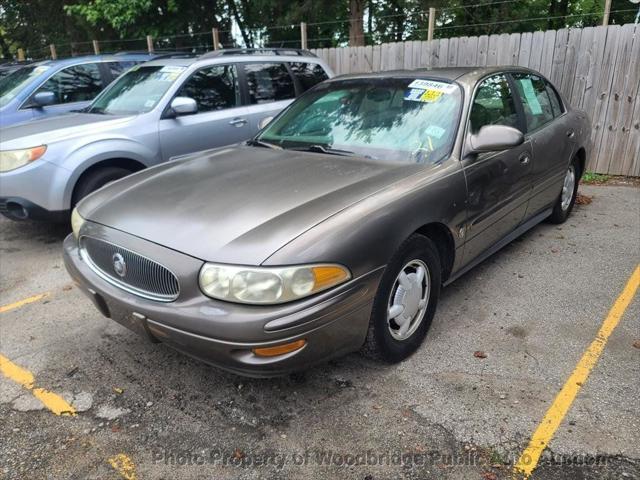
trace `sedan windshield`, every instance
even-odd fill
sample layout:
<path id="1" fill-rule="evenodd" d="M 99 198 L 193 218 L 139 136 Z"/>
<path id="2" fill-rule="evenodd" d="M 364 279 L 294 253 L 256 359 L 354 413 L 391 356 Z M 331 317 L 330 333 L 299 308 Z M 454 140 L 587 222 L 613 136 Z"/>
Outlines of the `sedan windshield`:
<path id="1" fill-rule="evenodd" d="M 174 82 L 186 68 L 182 66 L 135 66 L 119 78 L 97 98 L 87 110 L 88 113 L 96 113 L 118 115 L 134 115 L 148 112 L 153 109 Z"/>
<path id="2" fill-rule="evenodd" d="M 48 70 L 51 67 L 44 65 L 36 65 L 32 66 L 26 66 L 12 72 L 0 80 L 0 107 L 2 107 L 9 103 L 23 88 L 44 72 Z"/>
<path id="3" fill-rule="evenodd" d="M 439 80 L 419 79 L 373 79 L 369 78 L 331 82 L 318 87 L 299 99 L 263 132 L 256 140 L 284 148 L 329 154 L 359 156 L 385 161 L 409 163 L 434 163 L 449 155 L 457 131 L 461 101 L 460 86 Z"/>

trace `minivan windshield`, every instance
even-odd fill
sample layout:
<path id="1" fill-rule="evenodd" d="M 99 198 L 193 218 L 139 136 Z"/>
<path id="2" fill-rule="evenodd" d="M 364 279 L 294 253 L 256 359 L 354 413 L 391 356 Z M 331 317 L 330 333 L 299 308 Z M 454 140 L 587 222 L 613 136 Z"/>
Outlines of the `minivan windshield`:
<path id="1" fill-rule="evenodd" d="M 20 91 L 36 78 L 40 76 L 43 72 L 47 71 L 51 67 L 44 65 L 34 65 L 32 66 L 25 66 L 14 71 L 0 80 L 0 107 L 7 105 Z"/>
<path id="2" fill-rule="evenodd" d="M 117 115 L 135 115 L 145 113 L 153 109 L 171 86 L 186 68 L 183 66 L 162 65 L 158 66 L 135 66 L 121 76 L 96 99 L 86 111 L 90 113 L 95 113 Z"/>
<path id="3" fill-rule="evenodd" d="M 450 154 L 458 126 L 461 104 L 461 90 L 459 85 L 440 80 L 395 78 L 379 79 L 366 78 L 328 82 L 315 88 L 295 102 L 255 140 L 283 148 L 341 155 L 360 156 L 382 161 L 409 163 L 435 163 Z"/>

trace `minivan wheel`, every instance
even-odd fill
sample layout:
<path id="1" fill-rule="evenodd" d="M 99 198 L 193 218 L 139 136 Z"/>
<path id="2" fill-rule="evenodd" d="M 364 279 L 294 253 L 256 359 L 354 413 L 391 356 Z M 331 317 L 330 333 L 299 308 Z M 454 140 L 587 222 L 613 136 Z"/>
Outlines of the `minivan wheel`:
<path id="1" fill-rule="evenodd" d="M 565 222 L 572 210 L 577 197 L 578 185 L 580 177 L 580 168 L 577 159 L 574 158 L 569 165 L 564 178 L 561 192 L 553 208 L 552 214 L 550 215 L 549 220 L 552 223 L 559 224 Z"/>
<path id="2" fill-rule="evenodd" d="M 437 248 L 431 240 L 421 235 L 413 235 L 402 244 L 389 263 L 382 278 L 375 297 L 366 341 L 362 351 L 365 355 L 391 363 L 402 361 L 416 351 L 423 341 L 428 331 L 435 312 L 441 285 L 441 264 Z"/>
<path id="3" fill-rule="evenodd" d="M 83 175 L 78 182 L 75 188 L 72 199 L 72 209 L 81 200 L 89 194 L 110 183 L 126 176 L 132 173 L 131 171 L 120 167 L 104 167 L 89 172 Z"/>

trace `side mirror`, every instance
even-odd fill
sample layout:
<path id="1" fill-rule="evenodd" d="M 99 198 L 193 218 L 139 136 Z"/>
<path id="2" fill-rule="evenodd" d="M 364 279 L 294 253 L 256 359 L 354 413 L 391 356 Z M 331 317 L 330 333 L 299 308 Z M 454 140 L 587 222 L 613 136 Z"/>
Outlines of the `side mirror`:
<path id="1" fill-rule="evenodd" d="M 512 127 L 501 125 L 488 125 L 482 127 L 477 134 L 472 134 L 468 140 L 468 153 L 477 153 L 506 150 L 521 145 L 524 141 L 524 134 L 519 130 Z"/>
<path id="2" fill-rule="evenodd" d="M 261 130 L 267 126 L 273 119 L 275 117 L 271 116 L 269 116 L 260 120 L 260 121 L 258 124 L 258 128 Z"/>
<path id="3" fill-rule="evenodd" d="M 31 105 L 38 108 L 54 104 L 56 99 L 54 92 L 48 91 L 42 91 L 36 93 L 32 98 Z"/>
<path id="4" fill-rule="evenodd" d="M 170 109 L 174 116 L 178 116 L 194 114 L 198 112 L 197 102 L 193 99 L 188 97 L 177 97 L 173 99 L 170 105 Z"/>

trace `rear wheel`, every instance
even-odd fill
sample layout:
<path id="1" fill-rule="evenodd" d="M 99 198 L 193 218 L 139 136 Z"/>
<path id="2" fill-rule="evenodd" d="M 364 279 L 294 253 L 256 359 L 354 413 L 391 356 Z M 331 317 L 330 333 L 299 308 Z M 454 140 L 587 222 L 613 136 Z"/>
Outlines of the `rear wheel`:
<path id="1" fill-rule="evenodd" d="M 366 341 L 363 350 L 366 355 L 392 363 L 398 362 L 410 356 L 422 343 L 429 328 L 435 312 L 441 285 L 441 264 L 437 248 L 432 241 L 422 235 L 412 235 L 396 252 L 386 268 L 376 294 Z"/>
<path id="2" fill-rule="evenodd" d="M 130 170 L 120 167 L 103 167 L 89 172 L 82 176 L 75 187 L 72 200 L 72 209 L 81 200 L 88 195 L 98 189 L 110 183 L 126 176 L 132 173 Z"/>
<path id="3" fill-rule="evenodd" d="M 578 184 L 580 176 L 580 168 L 577 159 L 574 158 L 569 165 L 564 177 L 562 190 L 553 208 L 553 212 L 549 218 L 550 222 L 558 224 L 565 222 L 572 210 L 577 196 Z"/>

